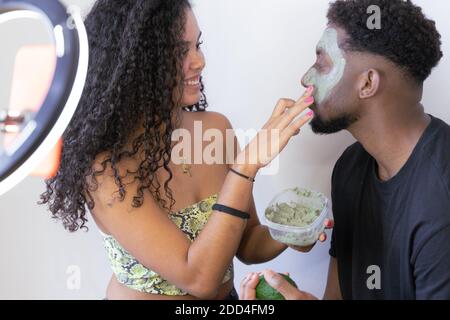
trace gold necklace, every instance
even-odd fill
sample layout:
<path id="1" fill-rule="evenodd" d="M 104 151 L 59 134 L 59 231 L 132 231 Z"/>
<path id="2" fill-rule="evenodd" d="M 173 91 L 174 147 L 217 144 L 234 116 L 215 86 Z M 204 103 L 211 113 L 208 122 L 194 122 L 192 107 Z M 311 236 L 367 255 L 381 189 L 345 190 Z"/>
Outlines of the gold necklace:
<path id="1" fill-rule="evenodd" d="M 182 170 L 183 174 L 187 174 L 191 177 L 192 177 L 191 168 L 192 166 L 190 164 L 186 164 L 186 159 L 184 158 L 182 158 Z"/>

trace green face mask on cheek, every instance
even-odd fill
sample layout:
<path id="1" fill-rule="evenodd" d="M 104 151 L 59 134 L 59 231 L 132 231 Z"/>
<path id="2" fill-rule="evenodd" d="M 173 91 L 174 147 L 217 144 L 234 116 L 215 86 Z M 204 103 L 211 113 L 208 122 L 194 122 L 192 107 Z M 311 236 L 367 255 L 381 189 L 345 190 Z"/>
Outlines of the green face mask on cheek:
<path id="1" fill-rule="evenodd" d="M 316 68 L 311 68 L 305 76 L 304 79 L 304 83 L 308 85 L 314 85 L 316 90 L 314 95 L 317 103 L 322 103 L 327 99 L 333 89 L 339 82 L 342 79 L 346 65 L 346 61 L 338 44 L 338 35 L 336 29 L 332 28 L 327 28 L 317 46 L 330 56 L 333 66 L 332 70 L 326 74 L 320 74 Z"/>

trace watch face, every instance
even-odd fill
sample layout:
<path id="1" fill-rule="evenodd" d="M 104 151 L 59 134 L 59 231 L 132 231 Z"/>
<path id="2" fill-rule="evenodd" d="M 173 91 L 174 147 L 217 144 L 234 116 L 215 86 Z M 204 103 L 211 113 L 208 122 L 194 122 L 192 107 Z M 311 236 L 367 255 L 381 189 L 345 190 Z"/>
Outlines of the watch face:
<path id="1" fill-rule="evenodd" d="M 31 173 L 38 172 L 44 176 L 51 176 L 58 167 L 60 138 L 71 119 L 81 96 L 87 71 L 88 57 L 87 37 L 79 11 L 74 6 L 68 9 L 55 0 L 30 0 L 22 1 L 0 0 L 0 40 L 2 44 L 2 55 L 0 64 L 0 195 L 6 192 Z"/>

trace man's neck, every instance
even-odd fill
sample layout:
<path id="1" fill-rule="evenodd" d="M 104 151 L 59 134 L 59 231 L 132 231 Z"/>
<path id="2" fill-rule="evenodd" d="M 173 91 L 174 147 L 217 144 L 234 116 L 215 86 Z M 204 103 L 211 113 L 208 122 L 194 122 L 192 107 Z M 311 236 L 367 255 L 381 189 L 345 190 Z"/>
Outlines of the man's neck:
<path id="1" fill-rule="evenodd" d="M 424 113 L 423 108 L 419 103 L 415 106 L 407 106 L 395 108 L 384 108 L 384 110 L 397 110 L 393 114 L 383 113 L 375 113 L 362 118 L 349 129 L 352 134 L 363 146 L 368 153 L 372 155 L 377 162 L 378 166 L 378 176 L 383 181 L 389 180 L 397 174 L 409 159 L 421 137 L 431 121 L 430 117 Z M 406 112 L 399 112 L 404 109 Z"/>

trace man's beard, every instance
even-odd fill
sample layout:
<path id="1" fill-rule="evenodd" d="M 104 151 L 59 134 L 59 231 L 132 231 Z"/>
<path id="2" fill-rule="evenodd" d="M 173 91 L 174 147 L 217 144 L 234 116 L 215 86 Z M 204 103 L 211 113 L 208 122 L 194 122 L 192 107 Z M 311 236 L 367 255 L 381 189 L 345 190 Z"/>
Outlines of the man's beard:
<path id="1" fill-rule="evenodd" d="M 357 118 L 346 114 L 339 117 L 325 122 L 317 114 L 310 123 L 313 132 L 317 134 L 332 134 L 348 129 L 351 125 L 357 121 Z"/>

